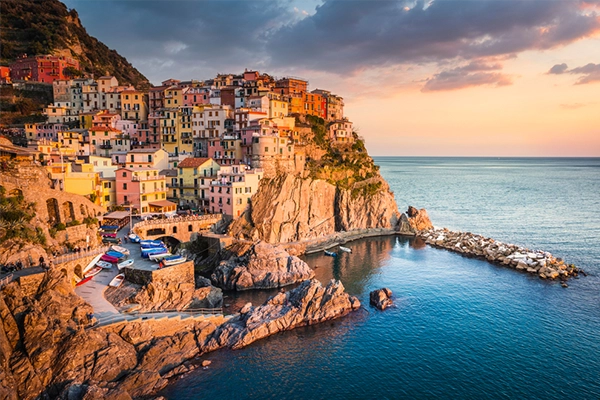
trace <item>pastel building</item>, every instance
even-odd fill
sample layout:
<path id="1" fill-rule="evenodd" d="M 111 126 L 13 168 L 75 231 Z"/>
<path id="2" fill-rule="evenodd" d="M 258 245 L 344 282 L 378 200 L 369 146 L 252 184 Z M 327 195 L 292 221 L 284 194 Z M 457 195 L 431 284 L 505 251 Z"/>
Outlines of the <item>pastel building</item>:
<path id="1" fill-rule="evenodd" d="M 219 164 L 210 158 L 199 158 L 189 157 L 178 163 L 176 170 L 178 175 L 170 178 L 172 180 L 166 184 L 170 189 L 169 197 L 176 199 L 180 205 L 187 205 L 195 209 L 208 210 L 210 197 L 209 192 L 212 180 L 215 179 L 220 168 Z"/>
<path id="2" fill-rule="evenodd" d="M 354 143 L 353 127 L 353 123 L 346 119 L 333 121 L 329 126 L 329 136 L 334 143 Z"/>
<path id="3" fill-rule="evenodd" d="M 263 171 L 259 169 L 250 169 L 244 165 L 234 165 L 230 166 L 222 166 L 217 175 L 216 179 L 212 181 L 210 191 L 210 213 L 222 213 L 237 218 L 244 212 L 250 203 L 251 196 L 257 192 L 260 181 L 263 175 Z"/>
<path id="4" fill-rule="evenodd" d="M 121 103 L 121 115 L 122 119 L 136 121 L 136 122 L 145 121 L 148 119 L 148 94 L 144 92 L 133 89 L 125 90 L 120 93 Z"/>
<path id="5" fill-rule="evenodd" d="M 159 174 L 159 170 L 152 168 L 132 168 L 125 167 L 116 170 L 115 180 L 116 184 L 116 205 L 132 205 L 132 213 L 141 215 L 174 213 L 176 210 L 176 204 L 166 200 L 166 184 L 165 177 Z"/>

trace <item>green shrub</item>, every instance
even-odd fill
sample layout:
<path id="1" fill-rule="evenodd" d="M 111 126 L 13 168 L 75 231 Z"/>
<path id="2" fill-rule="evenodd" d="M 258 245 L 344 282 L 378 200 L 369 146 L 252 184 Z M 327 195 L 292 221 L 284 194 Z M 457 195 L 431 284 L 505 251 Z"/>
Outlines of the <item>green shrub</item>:
<path id="1" fill-rule="evenodd" d="M 55 226 L 56 231 L 61 231 L 66 230 L 66 225 L 63 223 L 57 223 Z"/>

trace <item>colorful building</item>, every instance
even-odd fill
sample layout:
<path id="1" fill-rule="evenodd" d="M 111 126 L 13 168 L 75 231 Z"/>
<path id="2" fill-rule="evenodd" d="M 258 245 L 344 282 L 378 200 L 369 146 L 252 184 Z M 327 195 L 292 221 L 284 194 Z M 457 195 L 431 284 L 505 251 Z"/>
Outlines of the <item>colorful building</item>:
<path id="1" fill-rule="evenodd" d="M 136 90 L 125 90 L 120 93 L 121 105 L 121 117 L 125 120 L 132 120 L 138 122 L 143 121 L 147 121 L 148 117 L 148 94 L 144 92 Z"/>
<path id="2" fill-rule="evenodd" d="M 234 165 L 230 166 L 222 166 L 217 175 L 217 179 L 212 181 L 210 189 L 210 213 L 222 213 L 237 218 L 244 212 L 250 203 L 250 199 L 254 193 L 258 192 L 259 182 L 263 175 L 263 171 L 259 169 L 251 169 L 244 165 Z"/>
<path id="3" fill-rule="evenodd" d="M 166 200 L 166 184 L 165 177 L 159 174 L 159 170 L 151 168 L 121 168 L 116 170 L 115 180 L 116 184 L 116 205 L 131 205 L 133 214 L 145 215 L 152 214 L 167 214 L 176 212 L 176 204 Z"/>
<path id="4" fill-rule="evenodd" d="M 176 170 L 177 176 L 171 178 L 167 185 L 170 189 L 169 197 L 177 200 L 180 206 L 187 205 L 194 209 L 208 210 L 209 202 L 209 190 L 213 179 L 215 179 L 220 168 L 219 164 L 210 158 L 197 158 L 189 157 L 178 163 Z"/>
<path id="5" fill-rule="evenodd" d="M 48 83 L 52 83 L 56 80 L 65 80 L 67 77 L 64 72 L 66 68 L 70 67 L 79 70 L 79 62 L 75 59 L 70 57 L 47 55 L 36 56 L 17 59 L 10 67 L 10 76 L 12 81 L 22 80 Z"/>

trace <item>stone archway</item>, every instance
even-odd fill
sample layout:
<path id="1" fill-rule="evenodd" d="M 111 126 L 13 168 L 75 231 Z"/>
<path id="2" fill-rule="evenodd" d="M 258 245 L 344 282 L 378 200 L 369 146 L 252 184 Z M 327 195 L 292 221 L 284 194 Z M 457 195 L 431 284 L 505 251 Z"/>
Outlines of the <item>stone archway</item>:
<path id="1" fill-rule="evenodd" d="M 177 251 L 181 245 L 182 242 L 178 239 L 172 236 L 164 236 L 157 239 L 160 240 L 167 245 L 168 248 L 173 252 Z"/>
<path id="2" fill-rule="evenodd" d="M 23 191 L 21 189 L 15 188 L 9 192 L 9 196 L 12 197 L 23 197 Z"/>
<path id="3" fill-rule="evenodd" d="M 86 208 L 84 204 L 80 204 L 80 212 L 82 219 L 86 217 L 87 217 L 88 213 Z"/>
<path id="4" fill-rule="evenodd" d="M 76 219 L 73 204 L 71 201 L 67 201 L 62 204 L 64 215 L 64 222 L 67 223 L 71 222 Z"/>
<path id="5" fill-rule="evenodd" d="M 155 229 L 150 229 L 145 233 L 149 236 L 162 235 L 166 234 L 166 232 L 164 228 L 153 228 Z"/>
<path id="6" fill-rule="evenodd" d="M 83 279 L 83 267 L 79 264 L 77 264 L 74 269 L 74 275 L 78 278 Z"/>
<path id="7" fill-rule="evenodd" d="M 58 201 L 54 198 L 51 198 L 46 201 L 49 220 L 50 224 L 53 225 L 62 222 L 62 219 L 60 214 L 60 210 L 58 205 Z"/>

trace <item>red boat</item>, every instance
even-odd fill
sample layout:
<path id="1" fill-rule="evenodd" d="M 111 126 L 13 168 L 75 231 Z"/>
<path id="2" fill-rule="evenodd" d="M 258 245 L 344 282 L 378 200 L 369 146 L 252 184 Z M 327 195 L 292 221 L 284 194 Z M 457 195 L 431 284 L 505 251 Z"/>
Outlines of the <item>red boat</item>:
<path id="1" fill-rule="evenodd" d="M 117 234 L 115 233 L 108 233 L 104 232 L 100 234 L 104 237 L 108 237 L 115 238 L 117 237 Z"/>
<path id="2" fill-rule="evenodd" d="M 76 286 L 78 286 L 82 285 L 87 282 L 93 278 L 93 274 L 92 276 L 88 276 L 84 278 L 78 282 L 77 281 Z"/>
<path id="3" fill-rule="evenodd" d="M 118 262 L 118 258 L 110 256 L 106 254 L 104 254 L 101 258 L 102 261 L 106 261 L 112 263 L 116 263 Z"/>

